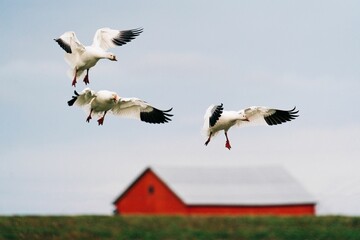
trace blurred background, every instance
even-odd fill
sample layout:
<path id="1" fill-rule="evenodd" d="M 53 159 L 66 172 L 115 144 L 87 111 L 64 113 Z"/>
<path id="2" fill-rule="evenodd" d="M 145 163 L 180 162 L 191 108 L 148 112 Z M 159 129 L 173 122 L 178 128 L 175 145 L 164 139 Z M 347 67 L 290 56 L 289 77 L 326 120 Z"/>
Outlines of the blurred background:
<path id="1" fill-rule="evenodd" d="M 360 138 L 359 82 L 360 34 L 360 3 L 356 1 L 228 1 L 112 1 L 62 2 L 5 0 L 0 2 L 1 53 L 0 58 L 0 214 L 112 214 L 114 200 L 140 172 L 150 165 L 191 166 L 247 166 L 282 165 L 318 200 L 317 213 L 321 214 L 360 215 Z M 95 122 L 85 123 L 86 113 L 78 108 L 66 106 L 74 90 L 80 91 L 86 86 L 80 81 L 74 89 L 67 74 L 68 67 L 63 57 L 65 53 L 53 39 L 68 31 L 75 31 L 79 40 L 85 45 L 90 45 L 97 28 L 108 27 L 121 30 L 143 27 L 145 31 L 129 44 L 109 50 L 117 55 L 118 62 L 100 61 L 90 72 L 90 88 L 96 91 L 105 89 L 117 92 L 120 96 L 142 98 L 161 110 L 173 107 L 173 121 L 163 125 L 152 125 L 130 119 L 123 119 L 108 114 L 102 127 Z M 284 109 L 299 108 L 300 117 L 294 121 L 280 126 L 232 129 L 229 134 L 233 149 L 225 149 L 225 138 L 221 132 L 206 148 L 201 130 L 205 111 L 209 105 L 223 103 L 226 110 L 238 110 L 255 105 Z"/>

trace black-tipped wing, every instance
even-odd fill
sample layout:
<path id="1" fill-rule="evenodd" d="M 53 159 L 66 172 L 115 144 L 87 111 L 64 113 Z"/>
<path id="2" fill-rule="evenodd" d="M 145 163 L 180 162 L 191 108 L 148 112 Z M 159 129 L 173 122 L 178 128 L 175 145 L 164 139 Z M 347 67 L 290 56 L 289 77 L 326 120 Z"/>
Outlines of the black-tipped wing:
<path id="1" fill-rule="evenodd" d="M 239 110 L 239 115 L 243 116 L 241 117 L 248 120 L 247 121 L 241 120 L 238 121 L 239 126 L 244 126 L 267 125 L 271 125 L 269 126 L 281 124 L 292 120 L 299 116 L 300 115 L 297 115 L 298 112 L 295 107 L 293 109 L 289 110 L 281 110 L 272 108 L 256 106 L 253 106 L 240 111 Z"/>
<path id="2" fill-rule="evenodd" d="M 140 120 L 149 123 L 156 124 L 165 123 L 172 120 L 169 118 L 173 116 L 173 115 L 168 113 L 172 110 L 172 108 L 167 110 L 161 110 L 154 108 L 151 111 L 147 112 L 148 111 L 140 112 Z"/>
<path id="3" fill-rule="evenodd" d="M 72 99 L 67 102 L 69 106 L 73 106 L 75 104 L 79 106 L 83 106 L 89 104 L 96 96 L 95 92 L 93 91 L 89 88 L 85 88 L 84 90 L 79 93 L 76 91 L 74 91 L 74 95 L 76 96 L 72 96 Z"/>
<path id="4" fill-rule="evenodd" d="M 67 102 L 69 106 L 73 106 L 73 105 L 78 98 L 79 94 L 75 91 L 77 90 L 74 90 L 74 95 L 76 96 L 72 96 L 72 99 Z"/>
<path id="5" fill-rule="evenodd" d="M 141 28 L 137 28 L 139 29 L 136 29 L 120 31 L 117 36 L 112 39 L 113 43 L 119 46 L 126 44 L 126 43 L 131 41 L 131 40 L 135 39 L 136 36 L 140 35 L 141 32 L 142 34 L 143 29 Z"/>
<path id="6" fill-rule="evenodd" d="M 172 108 L 164 111 L 153 107 L 146 102 L 140 99 L 136 98 L 121 98 L 115 106 L 110 110 L 115 114 L 124 117 L 130 118 L 134 118 L 148 123 L 152 123 L 156 124 L 165 123 L 171 121 L 171 117 L 173 116 L 170 112 Z"/>
<path id="7" fill-rule="evenodd" d="M 298 115 L 296 114 L 300 111 L 295 111 L 296 107 L 292 108 L 294 109 L 288 110 L 282 110 L 274 109 L 273 113 L 267 116 L 264 116 L 264 118 L 267 124 L 270 125 L 274 125 L 281 124 L 285 122 L 290 121 L 294 119 L 300 115 Z"/>
<path id="8" fill-rule="evenodd" d="M 85 46 L 83 46 L 77 38 L 75 32 L 69 31 L 70 32 L 66 32 L 59 37 L 60 38 L 54 39 L 57 43 L 58 43 L 60 47 L 68 53 L 71 54 L 75 52 L 77 53 L 80 52 L 80 53 L 85 51 Z"/>
<path id="9" fill-rule="evenodd" d="M 117 46 L 121 46 L 133 40 L 134 39 L 143 32 L 143 28 L 140 28 L 128 30 L 123 30 L 121 31 L 108 28 L 102 28 L 98 30 L 97 30 L 96 34 L 95 34 L 93 42 L 93 46 L 99 47 L 103 49 L 105 51 L 109 49 Z"/>
<path id="10" fill-rule="evenodd" d="M 59 45 L 62 49 L 64 49 L 67 53 L 71 54 L 72 53 L 71 46 L 63 40 L 60 38 L 56 39 L 54 39 Z"/>
<path id="11" fill-rule="evenodd" d="M 211 115 L 209 117 L 209 123 L 210 127 L 213 127 L 216 123 L 220 117 L 223 111 L 223 105 L 221 102 L 221 105 L 217 105 L 212 108 L 210 113 Z"/>

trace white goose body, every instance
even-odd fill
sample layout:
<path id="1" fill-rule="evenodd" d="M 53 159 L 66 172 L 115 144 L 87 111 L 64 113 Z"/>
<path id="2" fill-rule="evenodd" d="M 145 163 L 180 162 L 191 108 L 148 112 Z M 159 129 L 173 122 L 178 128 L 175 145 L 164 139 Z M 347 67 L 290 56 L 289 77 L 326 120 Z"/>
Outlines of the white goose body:
<path id="1" fill-rule="evenodd" d="M 104 59 L 106 58 L 110 60 L 110 56 L 111 54 L 105 52 L 97 48 L 89 46 L 85 46 L 85 51 L 80 55 L 79 53 L 78 59 L 75 63 L 75 67 L 78 71 L 78 75 L 81 75 L 82 72 L 95 66 L 100 59 Z M 68 54 L 66 54 L 67 59 L 71 60 L 72 62 L 71 57 L 74 55 Z"/>
<path id="2" fill-rule="evenodd" d="M 92 98 L 92 99 L 90 103 L 90 109 L 91 107 L 93 113 L 96 114 L 106 112 L 113 108 L 114 106 L 118 101 L 119 100 L 117 94 L 114 92 L 107 91 L 105 90 L 101 90 L 103 91 L 99 91 L 96 93 L 96 97 Z"/>
<path id="3" fill-rule="evenodd" d="M 232 111 L 223 111 L 223 112 L 220 117 L 217 121 L 215 125 L 209 128 L 208 127 L 208 131 L 213 132 L 217 132 L 222 130 L 227 131 L 239 121 L 241 120 L 241 116 L 238 112 Z"/>
<path id="4" fill-rule="evenodd" d="M 141 28 L 121 31 L 108 28 L 101 28 L 96 31 L 92 45 L 88 46 L 84 46 L 77 38 L 75 32 L 70 31 L 63 34 L 58 38 L 54 39 L 66 53 L 65 54 L 65 60 L 71 66 L 70 75 L 73 79 L 72 86 L 76 87 L 77 78 L 83 75 L 83 74 L 86 69 L 86 74 L 84 78 L 85 85 L 89 83 L 88 73 L 90 68 L 94 67 L 100 59 L 108 59 L 112 61 L 117 61 L 116 56 L 112 53 L 106 51 L 110 48 L 123 45 L 132 40 L 144 30 Z"/>
<path id="5" fill-rule="evenodd" d="M 164 123 L 171 121 L 170 117 L 174 116 L 169 113 L 172 109 L 164 110 L 160 110 L 152 106 L 146 102 L 138 98 L 122 98 L 115 92 L 104 90 L 96 92 L 86 87 L 80 94 L 74 91 L 75 95 L 72 99 L 68 101 L 68 105 L 72 106 L 75 104 L 82 107 L 89 107 L 89 114 L 86 120 L 89 123 L 93 115 L 99 115 L 98 124 L 102 126 L 106 113 L 109 112 L 115 115 L 123 117 L 132 118 L 140 120 L 144 122 L 157 124 Z"/>
<path id="6" fill-rule="evenodd" d="M 238 126 L 265 125 L 275 125 L 290 121 L 298 117 L 297 112 L 294 107 L 292 110 L 282 110 L 271 108 L 258 106 L 254 106 L 243 109 L 239 111 L 223 111 L 223 104 L 219 105 L 213 105 L 209 106 L 204 116 L 204 121 L 203 130 L 205 131 L 208 138 L 205 144 L 206 146 L 210 142 L 211 138 L 216 135 L 220 131 L 224 131 L 226 139 L 225 147 L 230 150 L 231 148 L 230 142 L 227 134 L 230 128 L 236 125 Z"/>

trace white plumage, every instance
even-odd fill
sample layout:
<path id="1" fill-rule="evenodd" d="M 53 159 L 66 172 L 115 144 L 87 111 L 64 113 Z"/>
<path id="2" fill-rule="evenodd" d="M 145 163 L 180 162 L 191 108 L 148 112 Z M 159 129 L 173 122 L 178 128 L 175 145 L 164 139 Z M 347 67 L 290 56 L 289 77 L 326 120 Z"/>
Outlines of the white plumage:
<path id="1" fill-rule="evenodd" d="M 83 80 L 85 84 L 89 84 L 89 79 L 88 75 L 89 69 L 96 65 L 97 62 L 101 59 L 108 59 L 112 61 L 117 61 L 116 56 L 112 53 L 106 51 L 110 48 L 123 45 L 132 40 L 144 30 L 141 28 L 121 31 L 108 28 L 100 28 L 96 32 L 91 46 L 84 46 L 77 38 L 74 32 L 70 31 L 63 34 L 58 38 L 54 40 L 66 51 L 65 58 L 66 62 L 71 66 L 70 74 L 73 79 L 72 84 L 75 87 L 78 78 L 82 76 L 86 69 L 86 74 Z"/>
<path id="2" fill-rule="evenodd" d="M 225 134 L 226 140 L 225 148 L 231 149 L 230 142 L 227 133 L 230 128 L 235 125 L 240 126 L 263 125 L 275 125 L 290 121 L 298 117 L 297 112 L 299 111 L 295 111 L 295 107 L 290 110 L 282 110 L 271 108 L 259 106 L 254 106 L 243 109 L 239 111 L 224 111 L 223 104 L 218 105 L 213 105 L 209 106 L 204 116 L 204 121 L 203 130 L 205 131 L 208 138 L 205 144 L 206 146 L 210 142 L 211 138 L 216 135 L 219 131 L 223 130 Z"/>
<path id="3" fill-rule="evenodd" d="M 72 106 L 75 104 L 79 106 L 89 107 L 89 114 L 86 120 L 88 123 L 95 114 L 99 115 L 98 124 L 103 125 L 104 118 L 107 112 L 110 112 L 118 116 L 137 119 L 148 123 L 152 123 L 156 124 L 168 122 L 173 115 L 168 113 L 173 109 L 164 110 L 160 110 L 152 106 L 146 102 L 138 98 L 124 98 L 120 97 L 117 93 L 105 90 L 103 90 L 96 92 L 86 87 L 80 94 L 74 91 L 75 95 L 72 99 L 68 101 L 68 105 Z"/>

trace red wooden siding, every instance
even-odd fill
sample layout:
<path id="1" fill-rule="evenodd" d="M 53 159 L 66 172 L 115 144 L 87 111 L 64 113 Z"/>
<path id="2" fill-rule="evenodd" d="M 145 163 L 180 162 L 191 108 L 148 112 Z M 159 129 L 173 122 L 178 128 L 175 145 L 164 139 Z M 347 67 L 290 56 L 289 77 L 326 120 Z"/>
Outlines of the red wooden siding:
<path id="1" fill-rule="evenodd" d="M 189 206 L 189 214 L 210 215 L 222 215 L 220 214 L 229 215 L 314 215 L 315 213 L 314 205 L 310 204 L 305 205 L 289 205 L 267 206 Z"/>
<path id="2" fill-rule="evenodd" d="M 185 214 L 187 211 L 187 209 L 183 202 L 150 170 L 147 170 L 140 178 L 137 182 L 136 180 L 133 185 L 114 203 L 116 207 L 118 213 L 123 214 Z M 149 187 L 150 188 L 154 189 L 149 191 Z"/>
<path id="3" fill-rule="evenodd" d="M 177 214 L 184 215 L 188 214 L 201 215 L 315 215 L 315 204 L 284 205 L 268 206 L 246 206 L 236 205 L 232 206 L 222 205 L 187 205 L 150 169 L 148 169 L 129 186 L 126 191 L 115 200 L 114 204 L 116 208 L 116 214 Z"/>

